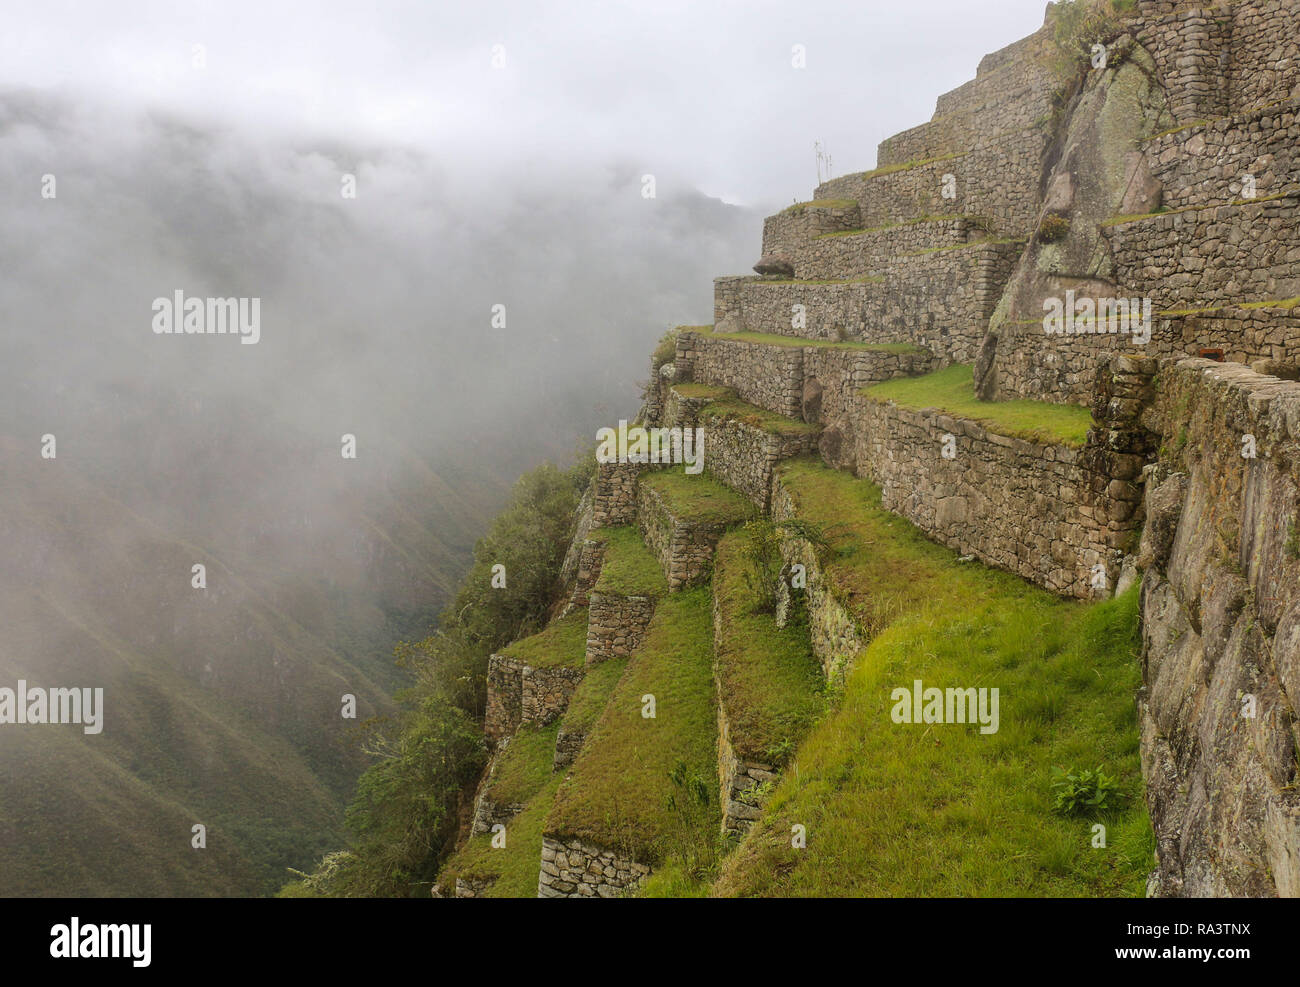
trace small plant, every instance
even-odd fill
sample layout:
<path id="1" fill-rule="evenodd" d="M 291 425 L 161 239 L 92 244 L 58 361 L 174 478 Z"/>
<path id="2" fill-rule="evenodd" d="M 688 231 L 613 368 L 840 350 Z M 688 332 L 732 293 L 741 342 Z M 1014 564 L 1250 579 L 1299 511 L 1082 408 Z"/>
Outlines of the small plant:
<path id="1" fill-rule="evenodd" d="M 1054 243 L 1065 239 L 1070 229 L 1070 222 L 1068 218 L 1054 214 L 1049 214 L 1042 219 L 1036 234 L 1036 239 L 1041 243 Z"/>
<path id="2" fill-rule="evenodd" d="M 776 611 L 782 569 L 781 538 L 783 533 L 808 542 L 817 551 L 828 546 L 828 530 L 822 525 L 795 518 L 774 522 L 763 517 L 746 523 L 745 530 L 748 536 L 744 544 L 745 576 L 746 584 L 755 601 L 755 612 L 771 614 Z"/>
<path id="3" fill-rule="evenodd" d="M 1095 769 L 1084 769 L 1077 772 L 1071 768 L 1052 767 L 1053 811 L 1063 815 L 1084 815 L 1113 808 L 1122 797 L 1118 790 L 1118 781 L 1113 777 L 1105 774 L 1100 766 Z"/>
<path id="4" fill-rule="evenodd" d="M 697 879 L 707 876 L 717 865 L 718 847 L 712 835 L 714 829 L 709 825 L 711 800 L 709 781 L 688 766 L 685 761 L 679 760 L 668 776 L 674 787 L 667 797 L 667 806 L 672 814 L 672 829 L 667 838 L 669 852 L 678 859 L 687 874 Z"/>

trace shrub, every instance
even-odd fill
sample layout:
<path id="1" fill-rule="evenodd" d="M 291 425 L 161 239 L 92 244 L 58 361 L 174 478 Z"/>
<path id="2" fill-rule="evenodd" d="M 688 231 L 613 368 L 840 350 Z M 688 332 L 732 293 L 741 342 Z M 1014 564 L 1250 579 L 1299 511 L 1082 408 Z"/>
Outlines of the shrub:
<path id="1" fill-rule="evenodd" d="M 1052 788 L 1054 795 L 1053 811 L 1063 815 L 1083 815 L 1113 808 L 1120 798 L 1117 781 L 1114 777 L 1106 775 L 1100 766 L 1095 769 L 1085 769 L 1078 771 L 1057 767 L 1052 768 Z"/>
<path id="2" fill-rule="evenodd" d="M 1041 243 L 1054 243 L 1063 240 L 1068 234 L 1070 227 L 1070 222 L 1068 218 L 1054 214 L 1049 214 L 1042 219 L 1037 231 L 1036 238 Z"/>

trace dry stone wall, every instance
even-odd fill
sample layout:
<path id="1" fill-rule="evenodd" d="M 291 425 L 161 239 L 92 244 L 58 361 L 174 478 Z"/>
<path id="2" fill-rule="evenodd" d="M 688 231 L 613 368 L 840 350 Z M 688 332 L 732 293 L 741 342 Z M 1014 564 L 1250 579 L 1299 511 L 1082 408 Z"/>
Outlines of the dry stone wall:
<path id="1" fill-rule="evenodd" d="M 928 352 L 895 353 L 881 350 L 769 344 L 719 338 L 697 333 L 683 333 L 678 340 L 678 353 L 690 361 L 696 382 L 732 387 L 744 402 L 793 419 L 805 419 L 805 384 L 815 378 L 822 389 L 820 411 L 813 420 L 827 421 L 841 413 L 853 389 L 881 381 L 926 372 L 937 365 Z"/>
<path id="2" fill-rule="evenodd" d="M 1173 133 L 1159 135 L 1144 143 L 1143 149 L 1149 171 L 1162 188 L 1161 206 L 1169 210 L 1227 204 L 1241 199 L 1251 191 L 1246 184 L 1247 175 L 1254 179 L 1254 196 L 1264 198 L 1300 187 L 1300 120 L 1296 119 L 1299 102 L 1294 96 L 1278 104 L 1186 127 Z"/>
<path id="3" fill-rule="evenodd" d="M 787 243 L 784 253 L 793 262 L 794 278 L 802 280 L 851 280 L 882 274 L 889 269 L 890 261 L 897 255 L 915 253 L 932 248 L 958 245 L 983 236 L 986 232 L 979 221 L 966 217 L 951 216 L 844 234 L 826 235 Z"/>
<path id="4" fill-rule="evenodd" d="M 631 523 L 635 518 L 637 477 L 645 467 L 639 464 L 623 463 L 600 463 L 597 467 L 594 489 L 592 511 L 592 527 L 596 528 L 616 526 Z"/>
<path id="5" fill-rule="evenodd" d="M 1122 369 L 1102 375 L 1102 407 L 1093 412 L 1098 422 L 1084 448 L 1032 442 L 991 432 L 979 423 L 930 410 L 918 411 L 864 399 L 852 425 L 857 471 L 881 485 L 883 507 L 904 516 L 941 543 L 1063 595 L 1090 599 L 1115 586 L 1141 520 L 1139 479 L 1146 452 L 1144 435 L 1133 423 L 1149 393 L 1155 362 L 1121 358 Z M 955 458 L 945 458 L 940 450 L 946 436 L 954 437 Z"/>
<path id="6" fill-rule="evenodd" d="M 1148 888 L 1151 894 L 1174 896 L 1300 896 L 1300 799 L 1296 787 L 1296 696 L 1300 694 L 1300 554 L 1294 534 L 1300 502 L 1300 384 L 1259 375 L 1243 367 L 1190 359 L 1162 368 L 1158 399 L 1146 419 L 1160 436 L 1163 459 L 1150 469 L 1146 498 L 1148 519 L 1139 560 L 1143 573 L 1143 688 L 1139 704 L 1146 797 L 1157 839 L 1158 865 Z M 1255 457 L 1244 457 L 1245 436 L 1253 437 Z"/>
<path id="7" fill-rule="evenodd" d="M 1209 207 L 1159 215 L 1103 229 L 1114 259 L 1115 278 L 1123 293 L 1151 297 L 1154 311 L 1184 310 L 1300 296 L 1300 196 L 1292 194 L 1281 198 Z"/>
<path id="8" fill-rule="evenodd" d="M 642 485 L 638 492 L 638 524 L 646 545 L 659 561 L 670 589 L 674 591 L 697 585 L 707 581 L 712 570 L 712 560 L 717 543 L 727 526 L 725 522 L 705 521 L 695 517 L 674 514 L 670 505 L 658 490 L 649 485 Z"/>
<path id="9" fill-rule="evenodd" d="M 1021 246 L 1015 242 L 977 241 L 917 254 L 899 255 L 889 259 L 883 281 L 805 282 L 756 278 L 715 280 L 715 315 L 720 331 L 741 329 L 814 339 L 859 341 L 872 344 L 899 343 L 920 346 L 954 362 L 971 362 L 978 349 Z M 825 243 L 833 245 L 846 238 L 829 238 Z"/>
<path id="10" fill-rule="evenodd" d="M 712 417 L 707 420 L 705 468 L 710 475 L 749 498 L 760 511 L 766 512 L 769 506 L 771 482 L 774 468 L 779 461 L 816 450 L 818 433 L 810 431 L 787 435 L 780 435 L 738 420 Z"/>
<path id="11" fill-rule="evenodd" d="M 762 240 L 762 255 L 790 256 L 791 249 L 822 234 L 861 228 L 861 216 L 857 204 L 852 202 L 821 205 L 813 203 L 797 204 L 765 219 Z"/>
<path id="12" fill-rule="evenodd" d="M 543 837 L 538 894 L 540 898 L 610 898 L 623 896 L 640 884 L 650 872 L 649 867 L 614 852 L 578 841 Z"/>
<path id="13" fill-rule="evenodd" d="M 585 665 L 590 666 L 613 657 L 624 657 L 640 649 L 657 602 L 651 597 L 622 596 L 593 590 L 589 597 L 589 616 L 585 658 Z"/>
<path id="14" fill-rule="evenodd" d="M 484 730 L 490 742 L 496 743 L 511 736 L 524 724 L 546 725 L 562 715 L 574 690 L 583 677 L 584 670 L 562 667 L 533 667 L 513 658 L 494 654 L 489 657 L 487 680 L 487 695 Z"/>

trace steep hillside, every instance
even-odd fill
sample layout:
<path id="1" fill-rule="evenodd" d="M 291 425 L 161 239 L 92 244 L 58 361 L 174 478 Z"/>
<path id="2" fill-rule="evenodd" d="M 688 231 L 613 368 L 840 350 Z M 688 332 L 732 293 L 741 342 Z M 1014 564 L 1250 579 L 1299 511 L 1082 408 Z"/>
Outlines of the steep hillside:
<path id="1" fill-rule="evenodd" d="M 487 656 L 483 727 L 488 758 L 459 839 L 430 854 L 434 897 L 809 896 L 1293 896 L 1300 893 L 1300 812 L 1295 695 L 1300 694 L 1300 367 L 1294 311 L 1297 271 L 1296 44 L 1300 7 L 1272 0 L 1204 7 L 1168 0 L 1052 3 L 1042 30 L 982 59 L 975 79 L 938 99 L 934 119 L 882 143 L 875 170 L 833 178 L 765 223 L 757 274 L 717 278 L 713 322 L 669 331 L 651 357 L 652 378 L 636 422 L 603 439 L 549 594 L 550 627 Z"/>

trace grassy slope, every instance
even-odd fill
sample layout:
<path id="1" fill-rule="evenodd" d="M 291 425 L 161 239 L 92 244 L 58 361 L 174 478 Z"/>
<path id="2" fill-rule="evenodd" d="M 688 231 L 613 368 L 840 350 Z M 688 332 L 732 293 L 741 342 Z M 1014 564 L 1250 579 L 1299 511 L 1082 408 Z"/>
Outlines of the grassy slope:
<path id="1" fill-rule="evenodd" d="M 1090 410 L 1081 407 L 1026 400 L 983 402 L 974 397 L 971 365 L 954 365 L 924 376 L 891 380 L 866 388 L 863 392 L 868 398 L 878 401 L 893 401 L 904 407 L 919 410 L 934 408 L 955 416 L 977 420 L 992 432 L 1034 441 L 1080 446 L 1084 444 L 1091 421 Z"/>
<path id="2" fill-rule="evenodd" d="M 604 541 L 607 546 L 599 575 L 593 589 L 598 592 L 626 596 L 643 596 L 658 597 L 668 592 L 668 586 L 658 561 L 645 545 L 637 529 L 631 525 L 594 530 L 589 537 Z"/>
<path id="3" fill-rule="evenodd" d="M 730 533 L 720 541 L 715 563 L 714 593 L 721 620 L 715 643 L 717 651 L 716 671 L 720 694 L 730 725 L 732 747 L 739 756 L 765 763 L 783 763 L 825 707 L 822 671 L 811 649 L 806 623 L 791 623 L 779 630 L 772 615 L 754 612 L 754 596 L 746 582 L 745 548 L 751 535 L 743 530 Z"/>
<path id="4" fill-rule="evenodd" d="M 1142 798 L 1134 697 L 1138 682 L 1135 594 L 1094 606 L 1061 601 L 1004 573 L 955 563 L 952 553 L 923 539 L 910 525 L 879 510 L 870 484 L 804 461 L 783 471 L 804 517 L 819 520 L 853 519 L 852 532 L 841 537 L 832 569 L 845 581 L 891 594 L 891 606 L 876 611 L 881 629 L 847 680 L 842 705 L 815 727 L 786 771 L 761 821 L 724 866 L 715 895 L 1051 896 L 1141 895 L 1154 846 Z M 998 687 L 1002 699 L 1000 732 L 985 736 L 970 726 L 893 724 L 890 691 L 918 678 L 927 686 Z M 1092 821 L 1052 815 L 1049 776 L 1052 765 L 1090 767 L 1100 764 L 1119 777 L 1126 800 L 1106 816 L 1109 849 L 1090 848 Z M 790 847 L 792 825 L 807 827 L 807 848 Z"/>
<path id="5" fill-rule="evenodd" d="M 512 643 L 501 651 L 502 655 L 522 661 L 531 667 L 558 667 L 581 668 L 585 657 L 586 638 L 588 614 L 586 608 L 580 608 L 563 618 L 553 621 L 539 633 Z"/>
<path id="6" fill-rule="evenodd" d="M 680 760 L 701 777 L 716 778 L 716 716 L 712 672 L 712 627 L 708 586 L 667 596 L 659 604 L 640 653 L 634 654 L 571 772 L 558 791 L 545 830 L 548 835 L 572 837 L 629 854 L 640 861 L 657 861 L 669 851 L 666 842 L 673 821 L 666 802 L 672 790 L 669 774 Z M 642 717 L 642 696 L 655 696 L 656 718 Z M 709 826 L 719 827 L 715 804 Z"/>
<path id="7" fill-rule="evenodd" d="M 679 469 L 665 469 L 643 474 L 638 482 L 657 491 L 674 517 L 687 517 L 701 523 L 736 523 L 753 515 L 753 507 L 750 501 L 724 484 L 705 474 L 691 475 Z"/>
<path id="8" fill-rule="evenodd" d="M 524 728 L 512 740 L 494 774 L 489 796 L 502 803 L 526 803 L 526 808 L 507 824 L 505 848 L 492 848 L 490 834 L 475 835 L 449 859 L 438 879 L 442 886 L 450 893 L 458 876 L 494 880 L 483 896 L 492 898 L 535 897 L 537 891 L 543 826 L 564 775 L 550 773 L 556 737 L 560 723 L 544 728 Z M 574 693 L 561 724 L 565 730 L 582 733 L 590 729 L 601 714 L 627 664 L 627 659 L 606 661 L 590 669 Z"/>

